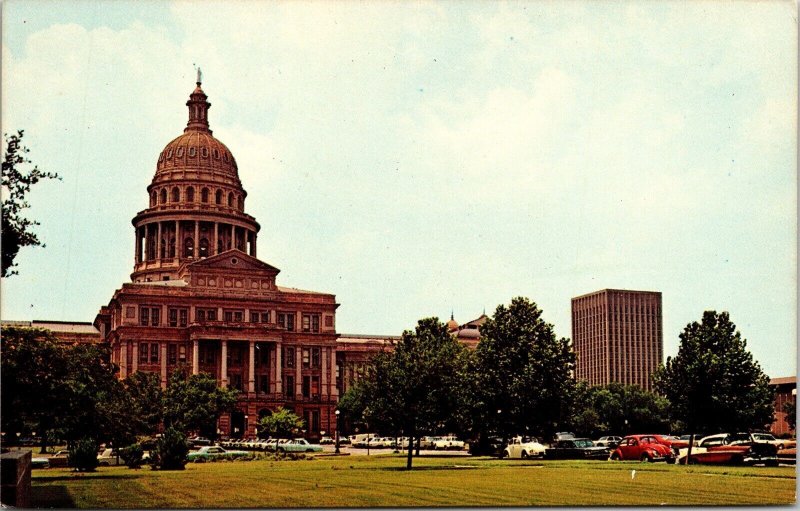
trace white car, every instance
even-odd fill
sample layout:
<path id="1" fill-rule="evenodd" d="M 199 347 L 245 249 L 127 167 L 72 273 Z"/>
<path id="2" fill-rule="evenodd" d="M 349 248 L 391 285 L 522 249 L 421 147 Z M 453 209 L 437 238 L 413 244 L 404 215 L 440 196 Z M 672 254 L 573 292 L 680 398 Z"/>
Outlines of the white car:
<path id="1" fill-rule="evenodd" d="M 433 449 L 438 450 L 464 450 L 464 442 L 458 439 L 454 436 L 450 435 L 450 436 L 439 437 L 435 437 L 435 440 L 433 442 Z"/>
<path id="2" fill-rule="evenodd" d="M 124 463 L 121 457 L 117 455 L 116 451 L 110 448 L 105 448 L 97 457 L 99 467 L 100 466 L 112 466 L 123 465 Z"/>
<path id="3" fill-rule="evenodd" d="M 543 457 L 546 449 L 545 446 L 538 442 L 536 438 L 532 438 L 517 436 L 512 438 L 504 450 L 504 456 L 509 458 L 518 459 L 526 459 L 532 457 Z"/>

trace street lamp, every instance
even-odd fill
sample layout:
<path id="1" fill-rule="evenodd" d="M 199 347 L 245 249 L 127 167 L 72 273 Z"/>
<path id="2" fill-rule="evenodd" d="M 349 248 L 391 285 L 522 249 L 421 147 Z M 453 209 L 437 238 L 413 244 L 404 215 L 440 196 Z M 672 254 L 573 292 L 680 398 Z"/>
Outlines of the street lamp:
<path id="1" fill-rule="evenodd" d="M 244 424 L 243 437 L 246 438 L 248 437 L 248 420 L 249 416 L 248 415 L 244 415 Z"/>
<path id="2" fill-rule="evenodd" d="M 336 408 L 335 413 L 336 418 L 335 431 L 335 454 L 340 454 L 340 450 L 339 423 L 340 410 Z"/>

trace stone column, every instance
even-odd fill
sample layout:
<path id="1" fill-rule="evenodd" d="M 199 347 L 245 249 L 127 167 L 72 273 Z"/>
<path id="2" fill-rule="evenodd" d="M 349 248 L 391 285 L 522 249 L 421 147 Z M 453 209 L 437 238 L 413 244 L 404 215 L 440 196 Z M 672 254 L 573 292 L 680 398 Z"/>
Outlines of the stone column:
<path id="1" fill-rule="evenodd" d="M 301 347 L 297 345 L 295 355 L 295 393 L 296 399 L 300 399 L 302 396 L 302 354 Z"/>
<path id="2" fill-rule="evenodd" d="M 138 352 L 139 342 L 135 340 L 132 344 L 132 368 L 131 373 L 135 373 L 138 369 L 138 364 L 139 354 Z"/>
<path id="3" fill-rule="evenodd" d="M 175 255 L 175 259 L 176 261 L 182 257 L 183 242 L 180 236 L 180 221 L 176 219 L 175 224 L 175 246 L 176 250 Z"/>
<path id="4" fill-rule="evenodd" d="M 222 339 L 221 344 L 221 363 L 220 386 L 224 387 L 228 387 L 228 380 L 227 357 L 227 341 Z"/>
<path id="5" fill-rule="evenodd" d="M 162 243 L 162 229 L 160 220 L 157 224 L 157 228 L 156 251 L 156 259 L 159 260 L 161 259 Z"/>
<path id="6" fill-rule="evenodd" d="M 194 225 L 194 236 L 193 255 L 194 259 L 198 259 L 199 255 L 199 221 L 195 220 Z"/>
<path id="7" fill-rule="evenodd" d="M 216 256 L 219 252 L 218 247 L 219 249 L 219 223 L 215 221 L 214 226 L 214 239 L 213 244 L 214 244 L 212 253 Z"/>
<path id="8" fill-rule="evenodd" d="M 142 235 L 141 228 L 137 226 L 136 231 L 135 256 L 135 262 L 140 263 L 142 259 Z"/>
<path id="9" fill-rule="evenodd" d="M 327 371 L 329 355 L 329 348 L 322 347 L 320 356 L 322 360 L 321 361 L 322 369 L 321 367 L 320 388 L 321 386 L 320 392 L 322 399 L 326 398 L 328 395 L 328 387 L 330 382 L 330 378 L 328 376 Z"/>
<path id="10" fill-rule="evenodd" d="M 236 241 L 235 234 L 236 226 L 232 224 L 231 227 L 231 249 L 236 248 Z"/>
<path id="11" fill-rule="evenodd" d="M 331 392 L 331 396 L 335 398 L 340 394 L 336 385 L 336 350 L 331 348 L 330 359 L 330 366 L 331 368 L 330 372 Z"/>
<path id="12" fill-rule="evenodd" d="M 192 374 L 195 375 L 199 373 L 199 343 L 198 339 L 193 341 L 192 362 Z"/>
<path id="13" fill-rule="evenodd" d="M 162 388 L 166 388 L 167 384 L 167 342 L 160 342 L 160 354 L 161 376 L 161 384 Z"/>
<path id="14" fill-rule="evenodd" d="M 282 379 L 282 343 L 278 341 L 275 345 L 276 352 L 275 361 L 276 370 L 275 371 L 275 393 L 281 394 L 283 392 Z"/>
<path id="15" fill-rule="evenodd" d="M 250 255 L 254 257 L 257 257 L 256 243 L 257 241 L 257 235 L 256 231 L 252 231 L 251 253 Z"/>
<path id="16" fill-rule="evenodd" d="M 255 393 L 255 375 L 254 371 L 255 359 L 255 341 L 249 341 L 249 353 L 248 376 L 248 393 Z"/>
<path id="17" fill-rule="evenodd" d="M 128 356 L 128 342 L 123 340 L 120 344 L 120 378 L 127 378 Z"/>

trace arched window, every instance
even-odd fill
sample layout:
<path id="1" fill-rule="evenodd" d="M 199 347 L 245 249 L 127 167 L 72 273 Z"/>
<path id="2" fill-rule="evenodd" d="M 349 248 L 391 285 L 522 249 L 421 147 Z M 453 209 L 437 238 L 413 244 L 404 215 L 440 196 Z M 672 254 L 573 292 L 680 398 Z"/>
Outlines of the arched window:
<path id="1" fill-rule="evenodd" d="M 193 257 L 194 253 L 194 243 L 193 239 L 190 237 L 185 239 L 184 244 L 184 256 L 182 257 L 186 258 Z"/>
<path id="2" fill-rule="evenodd" d="M 222 192 L 221 190 L 217 190 L 216 193 L 216 204 L 220 205 L 222 202 Z"/>
<path id="3" fill-rule="evenodd" d="M 209 199 L 209 192 L 208 188 L 203 188 L 201 192 L 201 200 L 203 203 L 207 203 Z"/>
<path id="4" fill-rule="evenodd" d="M 237 199 L 238 209 L 242 211 L 244 210 L 244 200 L 242 196 L 238 194 Z"/>
<path id="5" fill-rule="evenodd" d="M 169 242 L 169 257 L 173 259 L 176 255 L 176 242 L 175 238 L 171 238 Z"/>
<path id="6" fill-rule="evenodd" d="M 167 201 L 167 193 L 166 189 L 161 189 L 160 196 L 160 202 L 161 204 L 165 204 Z"/>
<path id="7" fill-rule="evenodd" d="M 199 246 L 199 257 L 208 257 L 209 243 L 208 239 L 203 237 L 200 241 Z"/>
<path id="8" fill-rule="evenodd" d="M 229 207 L 233 207 L 234 197 L 232 192 L 229 192 L 228 197 L 228 205 Z"/>
<path id="9" fill-rule="evenodd" d="M 187 202 L 194 202 L 194 191 L 193 187 L 188 187 L 186 191 L 186 198 Z"/>
<path id="10" fill-rule="evenodd" d="M 150 206 L 152 207 L 156 205 L 157 201 L 157 192 L 155 191 L 154 190 L 151 194 Z"/>
<path id="11" fill-rule="evenodd" d="M 180 198 L 180 192 L 178 188 L 179 187 L 173 187 L 172 191 L 171 192 L 171 201 L 174 202 L 179 202 Z"/>

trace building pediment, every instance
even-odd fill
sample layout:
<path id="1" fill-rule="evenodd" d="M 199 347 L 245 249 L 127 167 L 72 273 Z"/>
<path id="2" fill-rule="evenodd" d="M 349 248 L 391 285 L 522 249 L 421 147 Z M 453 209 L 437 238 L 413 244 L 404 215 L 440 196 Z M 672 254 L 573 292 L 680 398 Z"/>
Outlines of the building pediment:
<path id="1" fill-rule="evenodd" d="M 278 274 L 280 270 L 268 264 L 237 249 L 231 249 L 216 255 L 186 264 L 185 269 L 186 273 L 203 272 L 217 270 L 222 270 L 228 272 L 262 272 L 274 276 Z"/>

